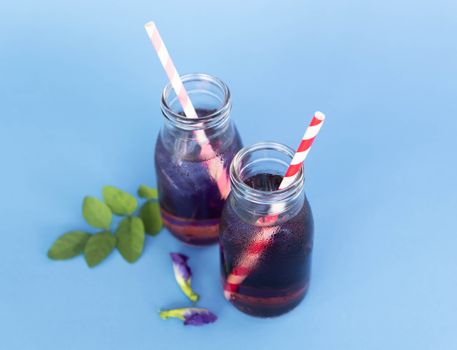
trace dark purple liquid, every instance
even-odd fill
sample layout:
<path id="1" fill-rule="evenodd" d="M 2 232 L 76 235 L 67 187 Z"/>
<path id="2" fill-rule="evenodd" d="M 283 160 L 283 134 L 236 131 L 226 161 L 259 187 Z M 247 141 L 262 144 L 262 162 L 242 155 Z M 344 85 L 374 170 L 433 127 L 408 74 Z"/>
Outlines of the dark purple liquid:
<path id="1" fill-rule="evenodd" d="M 258 174 L 243 181 L 249 186 L 254 189 L 265 191 L 274 191 L 278 189 L 283 178 L 283 177 L 279 175 L 267 174 Z"/>
<path id="2" fill-rule="evenodd" d="M 221 198 L 220 192 L 216 183 L 210 176 L 204 162 L 199 160 L 187 160 L 181 155 L 166 149 L 159 138 L 156 144 L 155 158 L 160 204 L 165 225 L 176 237 L 190 244 L 208 244 L 217 242 L 220 217 L 225 200 Z M 236 130 L 234 138 L 225 149 L 220 149 L 221 140 L 211 140 L 212 149 L 217 152 L 217 156 L 223 163 L 227 175 L 232 158 L 241 147 L 241 141 Z M 215 110 L 205 110 L 197 109 L 198 116 L 210 115 Z M 190 143 L 186 146 L 195 150 L 198 156 L 200 147 L 197 143 Z"/>
<path id="3" fill-rule="evenodd" d="M 304 297 L 307 292 L 310 278 L 311 256 L 313 241 L 313 220 L 309 204 L 305 198 L 302 207 L 298 213 L 286 222 L 280 224 L 279 231 L 274 235 L 270 244 L 263 252 L 257 266 L 239 286 L 237 292 L 233 293 L 231 301 L 235 306 L 244 312 L 252 315 L 264 317 L 275 316 L 282 314 L 294 308 Z M 225 207 L 221 222 L 220 236 L 221 252 L 221 272 L 224 282 L 229 274 L 239 263 L 240 257 L 260 228 L 241 219 L 232 205 L 228 203 Z M 248 186 L 261 190 L 272 191 L 278 189 L 282 176 L 267 174 L 258 174 L 244 181 Z"/>

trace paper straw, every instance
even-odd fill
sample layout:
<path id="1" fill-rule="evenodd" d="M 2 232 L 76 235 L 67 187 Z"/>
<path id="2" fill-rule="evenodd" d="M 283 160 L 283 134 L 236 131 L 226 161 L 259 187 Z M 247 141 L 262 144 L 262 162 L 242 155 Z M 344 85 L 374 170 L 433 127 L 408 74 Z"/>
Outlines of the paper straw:
<path id="1" fill-rule="evenodd" d="M 283 189 L 287 187 L 293 183 L 307 156 L 315 139 L 321 128 L 325 119 L 325 115 L 321 112 L 317 111 L 314 116 L 309 125 L 295 154 L 278 189 Z"/>
<path id="2" fill-rule="evenodd" d="M 229 300 L 232 294 L 238 290 L 239 286 L 257 266 L 259 259 L 263 253 L 270 245 L 273 237 L 280 228 L 277 226 L 261 228 L 248 245 L 244 252 L 242 252 L 239 262 L 228 276 L 224 286 L 224 296 Z M 313 118 L 308 126 L 300 144 L 296 151 L 292 160 L 284 176 L 278 189 L 283 189 L 292 184 L 300 170 L 321 127 L 325 118 L 324 114 L 320 112 L 316 112 Z M 279 215 L 269 215 L 258 220 L 258 224 L 267 222 L 272 223 L 277 221 Z M 278 212 L 282 204 L 278 203 L 269 210 L 272 212 Z"/>
<path id="3" fill-rule="evenodd" d="M 146 31 L 155 49 L 161 63 L 176 94 L 186 117 L 193 119 L 198 119 L 198 116 L 185 88 L 178 72 L 154 22 L 148 22 L 145 26 Z M 226 170 L 225 172 L 223 161 L 217 155 L 213 149 L 203 129 L 199 129 L 194 132 L 198 143 L 201 147 L 201 154 L 203 158 L 211 158 L 205 161 L 209 174 L 217 184 L 222 199 L 226 199 L 230 191 L 230 184 Z"/>

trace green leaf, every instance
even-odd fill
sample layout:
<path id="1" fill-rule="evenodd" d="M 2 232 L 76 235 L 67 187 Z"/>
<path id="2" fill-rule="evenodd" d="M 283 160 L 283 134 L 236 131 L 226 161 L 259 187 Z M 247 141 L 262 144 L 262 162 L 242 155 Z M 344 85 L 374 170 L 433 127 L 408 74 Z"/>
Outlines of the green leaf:
<path id="1" fill-rule="evenodd" d="M 103 189 L 103 196 L 106 203 L 116 215 L 130 215 L 136 210 L 137 206 L 137 202 L 136 198 L 128 193 L 121 190 L 113 186 L 105 186 Z"/>
<path id="2" fill-rule="evenodd" d="M 153 236 L 157 235 L 160 231 L 162 227 L 162 220 L 160 214 L 160 208 L 158 202 L 147 201 L 142 207 L 140 211 L 140 216 L 143 221 L 146 233 L 147 233 Z"/>
<path id="3" fill-rule="evenodd" d="M 83 203 L 83 215 L 86 221 L 93 227 L 98 228 L 109 229 L 112 219 L 112 215 L 111 210 L 107 207 L 105 203 L 94 197 L 85 197 Z"/>
<path id="4" fill-rule="evenodd" d="M 145 236 L 144 232 L 144 228 L 142 220 L 138 217 L 128 217 L 121 221 L 116 231 L 117 243 L 117 247 L 120 253 L 124 258 L 127 262 L 133 263 L 140 257 L 143 250 Z"/>
<path id="5" fill-rule="evenodd" d="M 141 185 L 138 190 L 137 192 L 139 197 L 147 199 L 156 199 L 158 198 L 158 194 L 156 189 L 150 187 L 145 185 Z"/>
<path id="6" fill-rule="evenodd" d="M 80 231 L 72 231 L 62 235 L 54 242 L 52 246 L 49 250 L 47 254 L 50 259 L 57 260 L 63 260 L 71 258 L 81 254 L 82 253 L 87 242 L 91 235 L 87 233 Z"/>
<path id="7" fill-rule="evenodd" d="M 107 231 L 96 234 L 89 238 L 85 246 L 84 251 L 84 255 L 86 262 L 89 267 L 93 267 L 97 265 L 105 259 L 112 251 L 116 245 L 116 239 L 110 232 Z"/>

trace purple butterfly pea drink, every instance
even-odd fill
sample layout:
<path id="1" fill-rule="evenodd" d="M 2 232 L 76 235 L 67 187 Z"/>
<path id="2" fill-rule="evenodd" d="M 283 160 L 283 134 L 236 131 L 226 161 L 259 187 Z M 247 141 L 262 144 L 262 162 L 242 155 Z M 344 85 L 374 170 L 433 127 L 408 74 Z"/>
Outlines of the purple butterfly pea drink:
<path id="1" fill-rule="evenodd" d="M 231 100 L 229 89 L 220 79 L 204 74 L 189 74 L 181 78 L 198 115 L 197 119 L 188 118 L 184 115 L 178 99 L 170 84 L 166 86 L 162 95 L 161 106 L 165 121 L 157 139 L 155 153 L 155 162 L 161 213 L 164 224 L 174 236 L 184 242 L 195 245 L 207 245 L 218 241 L 219 224 L 224 203 L 230 190 L 229 173 L 230 164 L 234 156 L 242 146 L 239 135 L 230 118 Z M 202 131 L 209 145 L 204 146 L 201 141 Z"/>

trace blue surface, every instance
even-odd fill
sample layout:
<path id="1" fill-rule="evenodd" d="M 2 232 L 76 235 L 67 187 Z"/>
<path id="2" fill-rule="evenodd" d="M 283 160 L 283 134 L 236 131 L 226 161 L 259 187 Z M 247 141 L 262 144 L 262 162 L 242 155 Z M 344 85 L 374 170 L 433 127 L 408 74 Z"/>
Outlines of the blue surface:
<path id="1" fill-rule="evenodd" d="M 284 2 L 248 1 L 73 1 L 3 1 L 0 13 L 0 128 L 2 212 L 0 270 L 0 348 L 5 349 L 177 349 L 185 344 L 188 349 L 457 349 L 457 163 L 457 26 L 455 1 L 295 1 Z M 159 111 L 159 97 L 166 78 L 144 32 L 143 23 L 155 19 L 181 73 L 204 72 L 220 76 L 233 92 L 233 116 L 246 145 L 262 140 L 276 140 L 295 147 L 314 110 L 321 109 L 328 118 L 307 162 L 307 192 L 315 214 L 316 230 L 312 287 L 305 301 L 294 311 L 280 318 L 263 320 L 243 315 L 223 300 L 219 284 L 217 247 L 202 249 L 184 247 L 165 232 L 155 239 L 148 239 L 142 259 L 130 266 L 116 252 L 99 267 L 89 271 L 81 257 L 65 262 L 48 261 L 46 251 L 58 234 L 74 228 L 88 229 L 79 212 L 83 195 L 99 195 L 102 186 L 109 183 L 133 192 L 140 183 L 155 184 L 152 156 L 155 138 L 162 121 Z M 208 327 L 184 327 L 178 320 L 161 321 L 155 312 L 161 308 L 188 305 L 173 279 L 168 251 L 181 251 L 191 255 L 195 289 L 203 295 L 200 305 L 214 310 L 221 319 Z"/>

